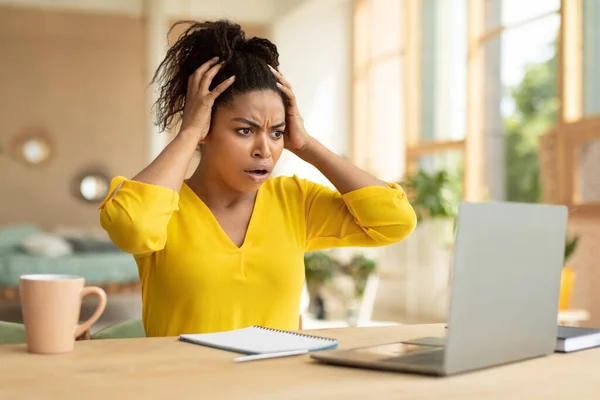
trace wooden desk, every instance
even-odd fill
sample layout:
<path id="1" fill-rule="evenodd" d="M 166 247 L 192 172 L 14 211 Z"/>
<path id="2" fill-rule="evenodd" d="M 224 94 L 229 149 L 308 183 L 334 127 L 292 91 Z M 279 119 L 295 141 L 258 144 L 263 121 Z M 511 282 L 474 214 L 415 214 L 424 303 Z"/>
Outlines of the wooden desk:
<path id="1" fill-rule="evenodd" d="M 0 399 L 42 398 L 47 399 L 167 399 L 232 398 L 289 399 L 334 398 L 379 399 L 399 398 L 438 399 L 572 399 L 597 399 L 600 392 L 600 348 L 569 354 L 558 354 L 514 364 L 447 378 L 441 378 L 322 365 L 305 356 L 255 361 L 237 364 L 232 362 L 236 354 L 177 341 L 176 337 L 175 338 L 100 340 L 76 343 L 75 352 L 66 355 L 44 356 L 27 354 L 24 345 L 0 345 Z M 443 325 L 428 325 L 333 329 L 312 332 L 339 338 L 342 348 L 383 343 L 430 335 L 443 335 Z"/>

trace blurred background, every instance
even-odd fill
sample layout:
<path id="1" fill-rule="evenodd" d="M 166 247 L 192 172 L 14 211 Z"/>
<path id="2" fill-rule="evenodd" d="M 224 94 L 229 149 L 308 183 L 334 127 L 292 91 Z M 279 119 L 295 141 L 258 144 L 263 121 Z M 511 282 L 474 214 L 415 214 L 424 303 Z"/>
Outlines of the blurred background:
<path id="1" fill-rule="evenodd" d="M 600 249 L 600 10 L 600 0 L 25 0 L 0 0 L 0 256 L 0 320 L 21 321 L 17 278 L 24 273 L 66 273 L 84 276 L 88 285 L 100 285 L 109 292 L 109 307 L 94 329 L 142 315 L 137 269 L 132 257 L 115 249 L 99 226 L 98 208 L 114 175 L 132 176 L 146 166 L 174 135 L 157 131 L 149 110 L 157 95 L 149 83 L 154 71 L 181 29 L 169 33 L 169 26 L 181 19 L 210 20 L 227 18 L 242 24 L 248 36 L 267 37 L 279 47 L 281 71 L 293 85 L 308 131 L 332 150 L 383 179 L 403 184 L 419 216 L 419 226 L 405 242 L 379 249 L 342 249 L 305 254 L 307 281 L 303 305 L 305 327 L 416 323 L 445 321 L 452 264 L 453 228 L 458 202 L 501 200 L 569 205 L 570 213 L 558 321 L 567 325 L 600 326 Z M 285 153 L 274 174 L 296 175 L 326 184 L 330 183 L 314 168 Z M 85 302 L 82 318 L 86 318 L 96 305 L 93 299 Z"/>

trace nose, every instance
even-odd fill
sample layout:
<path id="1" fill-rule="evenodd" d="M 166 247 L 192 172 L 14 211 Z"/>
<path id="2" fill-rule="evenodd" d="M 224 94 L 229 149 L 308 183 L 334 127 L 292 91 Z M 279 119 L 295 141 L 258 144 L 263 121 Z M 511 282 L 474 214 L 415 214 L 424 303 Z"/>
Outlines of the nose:
<path id="1" fill-rule="evenodd" d="M 253 157 L 258 158 L 271 158 L 271 152 L 268 140 L 267 135 L 256 135 L 255 137 L 253 150 L 252 153 Z"/>

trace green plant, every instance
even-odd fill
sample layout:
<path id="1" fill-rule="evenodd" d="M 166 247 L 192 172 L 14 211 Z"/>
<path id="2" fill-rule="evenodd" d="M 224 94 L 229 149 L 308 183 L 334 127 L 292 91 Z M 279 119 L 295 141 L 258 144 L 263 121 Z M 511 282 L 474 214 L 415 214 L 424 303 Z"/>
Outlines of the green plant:
<path id="1" fill-rule="evenodd" d="M 336 261 L 332 259 L 329 255 L 321 251 L 305 253 L 304 258 L 306 282 L 310 285 L 313 284 L 324 284 L 332 279 L 335 270 L 339 268 Z"/>
<path id="2" fill-rule="evenodd" d="M 430 173 L 421 169 L 417 173 L 407 176 L 400 184 L 406 192 L 417 216 L 418 223 L 426 218 L 445 217 L 455 218 L 460 197 L 459 185 L 456 179 L 447 171 L 441 170 Z"/>
<path id="3" fill-rule="evenodd" d="M 362 298 L 369 276 L 375 271 L 377 264 L 375 260 L 366 257 L 362 254 L 357 254 L 347 263 L 339 264 L 340 273 L 341 272 L 350 276 L 353 278 L 355 290 L 355 296 L 358 298 Z"/>
<path id="4" fill-rule="evenodd" d="M 564 262 L 566 264 L 568 260 L 572 255 L 576 249 L 578 245 L 580 237 L 576 235 L 570 239 L 567 239 L 565 247 Z"/>
<path id="5" fill-rule="evenodd" d="M 361 298 L 364 292 L 368 278 L 375 271 L 377 264 L 375 260 L 366 257 L 362 254 L 356 254 L 348 262 L 344 263 L 338 261 L 325 252 L 321 251 L 305 253 L 304 259 L 306 280 L 308 285 L 313 286 L 318 286 L 323 285 L 331 281 L 334 276 L 340 274 L 349 276 L 354 280 L 355 296 Z"/>

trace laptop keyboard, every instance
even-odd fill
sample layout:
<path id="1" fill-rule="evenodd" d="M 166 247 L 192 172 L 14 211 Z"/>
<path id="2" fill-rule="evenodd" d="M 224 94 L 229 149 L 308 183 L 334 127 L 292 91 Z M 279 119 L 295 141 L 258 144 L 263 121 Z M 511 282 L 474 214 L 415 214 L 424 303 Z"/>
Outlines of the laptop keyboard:
<path id="1" fill-rule="evenodd" d="M 426 351 L 395 357 L 385 359 L 382 361 L 392 362 L 396 362 L 404 364 L 423 365 L 439 364 L 443 362 L 445 353 L 443 349 L 431 351 Z"/>

